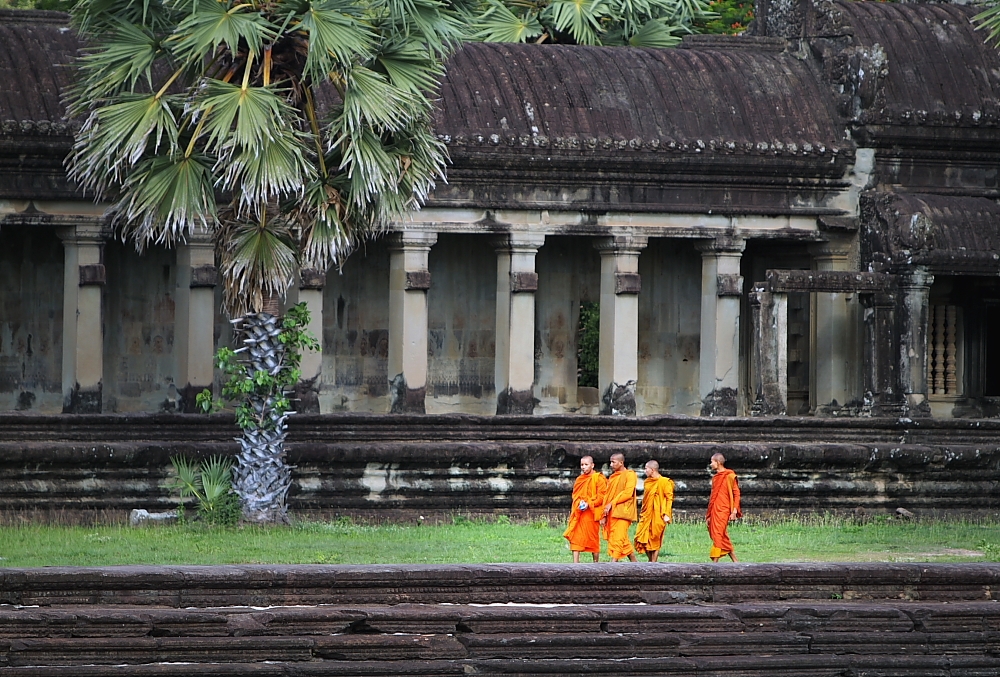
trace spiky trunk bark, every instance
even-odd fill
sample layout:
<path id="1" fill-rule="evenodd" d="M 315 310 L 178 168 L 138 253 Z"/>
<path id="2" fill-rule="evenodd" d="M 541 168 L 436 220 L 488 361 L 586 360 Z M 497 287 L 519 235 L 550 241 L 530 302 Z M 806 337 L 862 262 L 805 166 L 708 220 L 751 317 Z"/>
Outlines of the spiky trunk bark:
<path id="1" fill-rule="evenodd" d="M 288 523 L 286 499 L 291 483 L 291 469 L 286 463 L 284 445 L 287 429 L 286 419 L 291 412 L 282 413 L 274 404 L 285 393 L 277 392 L 260 393 L 256 392 L 247 396 L 254 413 L 254 423 L 245 429 L 239 439 L 241 449 L 234 472 L 234 490 L 241 499 L 244 520 L 253 523 Z M 237 322 L 236 329 L 243 347 L 236 352 L 247 352 L 248 373 L 262 371 L 276 377 L 285 367 L 285 346 L 278 340 L 282 330 L 278 318 L 267 312 L 247 314 Z"/>

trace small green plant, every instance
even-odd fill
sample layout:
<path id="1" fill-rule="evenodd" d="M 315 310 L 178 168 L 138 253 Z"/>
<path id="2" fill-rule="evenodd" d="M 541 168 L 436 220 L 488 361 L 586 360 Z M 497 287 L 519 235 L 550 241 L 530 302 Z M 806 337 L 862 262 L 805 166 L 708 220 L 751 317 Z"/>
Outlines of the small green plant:
<path id="1" fill-rule="evenodd" d="M 208 524 L 222 526 L 232 526 L 240 520 L 241 509 L 238 497 L 232 492 L 232 476 L 233 460 L 222 456 L 213 456 L 204 461 L 193 461 L 183 456 L 175 456 L 170 459 L 176 474 L 172 487 L 178 491 L 182 499 L 191 497 L 195 498 L 197 505 L 196 514 L 199 519 Z M 182 505 L 178 516 L 183 520 L 186 515 Z"/>
<path id="2" fill-rule="evenodd" d="M 274 374 L 264 369 L 258 369 L 240 359 L 239 352 L 229 348 L 221 348 L 216 355 L 216 363 L 227 379 L 223 386 L 221 398 L 214 398 L 211 391 L 206 389 L 196 396 L 196 403 L 199 410 L 206 414 L 222 410 L 224 402 L 241 401 L 236 410 L 236 424 L 244 430 L 268 428 L 273 418 L 254 408 L 252 401 L 254 395 L 273 402 L 274 416 L 278 418 L 292 409 L 288 396 L 301 377 L 300 363 L 303 350 L 319 351 L 319 343 L 306 329 L 310 320 L 310 313 L 305 303 L 300 303 L 287 310 L 281 322 L 281 333 L 278 339 L 285 347 L 285 367 Z"/>
<path id="3" fill-rule="evenodd" d="M 453 525 L 458 526 L 469 526 L 474 524 L 473 520 L 467 516 L 463 515 L 453 515 Z"/>
<path id="4" fill-rule="evenodd" d="M 496 516 L 495 520 L 495 524 L 500 525 L 511 525 L 511 520 L 509 516 L 501 514 L 501 515 Z"/>
<path id="5" fill-rule="evenodd" d="M 995 562 L 1000 561 L 1000 544 L 990 542 L 984 539 L 977 543 L 976 549 L 982 552 L 984 557 L 986 560 Z"/>
<path id="6" fill-rule="evenodd" d="M 585 302 L 580 304 L 580 316 L 578 328 L 578 387 L 598 387 L 599 371 L 600 308 L 598 303 Z"/>

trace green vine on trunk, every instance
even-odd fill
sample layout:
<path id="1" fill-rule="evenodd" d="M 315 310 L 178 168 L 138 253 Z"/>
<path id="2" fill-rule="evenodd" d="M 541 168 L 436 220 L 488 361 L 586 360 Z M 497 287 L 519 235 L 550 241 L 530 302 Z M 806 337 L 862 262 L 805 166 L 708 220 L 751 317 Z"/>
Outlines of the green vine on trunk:
<path id="1" fill-rule="evenodd" d="M 272 418 L 253 406 L 251 396 L 266 399 L 273 398 L 272 407 L 279 417 L 293 409 L 288 395 L 302 376 L 300 366 L 303 351 L 319 351 L 319 342 L 306 329 L 310 320 L 310 313 L 305 303 L 300 303 L 287 310 L 281 322 L 282 331 L 278 339 L 285 347 L 284 368 L 273 374 L 264 369 L 256 369 L 241 359 L 240 355 L 245 349 L 221 348 L 216 355 L 217 365 L 226 377 L 220 398 L 214 398 L 210 389 L 205 389 L 196 396 L 197 407 L 204 413 L 220 411 L 226 402 L 241 401 L 235 412 L 237 425 L 242 429 L 273 427 Z"/>

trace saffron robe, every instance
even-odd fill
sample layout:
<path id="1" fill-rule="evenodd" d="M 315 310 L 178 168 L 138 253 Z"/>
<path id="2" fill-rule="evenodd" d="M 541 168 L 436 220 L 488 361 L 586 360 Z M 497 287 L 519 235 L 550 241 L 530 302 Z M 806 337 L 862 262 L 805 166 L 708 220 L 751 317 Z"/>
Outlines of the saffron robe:
<path id="1" fill-rule="evenodd" d="M 607 485 L 607 481 L 603 474 L 594 470 L 589 475 L 579 475 L 574 484 L 572 495 L 572 505 L 567 528 L 562 535 L 569 541 L 570 551 L 600 553 L 600 528 L 599 523 Z M 580 501 L 586 501 L 588 508 L 582 512 L 579 508 Z"/>
<path id="2" fill-rule="evenodd" d="M 674 495 L 674 482 L 668 478 L 662 476 L 654 480 L 647 478 L 644 483 L 644 493 L 642 499 L 641 512 L 635 535 L 635 550 L 641 553 L 658 551 L 661 547 L 667 523 L 664 519 L 664 514 L 672 519 L 672 506 Z"/>
<path id="3" fill-rule="evenodd" d="M 609 476 L 605 504 L 611 506 L 605 525 L 605 537 L 608 542 L 608 555 L 615 560 L 620 560 L 635 552 L 628 535 L 629 526 L 637 520 L 637 504 L 636 495 L 637 477 L 634 471 L 623 469 Z"/>
<path id="4" fill-rule="evenodd" d="M 706 517 L 709 534 L 713 543 L 710 553 L 710 558 L 718 558 L 734 552 L 734 547 L 727 533 L 727 529 L 731 514 L 735 511 L 738 517 L 742 516 L 740 505 L 740 491 L 735 472 L 727 468 L 714 475 L 712 482 L 712 489 Z"/>

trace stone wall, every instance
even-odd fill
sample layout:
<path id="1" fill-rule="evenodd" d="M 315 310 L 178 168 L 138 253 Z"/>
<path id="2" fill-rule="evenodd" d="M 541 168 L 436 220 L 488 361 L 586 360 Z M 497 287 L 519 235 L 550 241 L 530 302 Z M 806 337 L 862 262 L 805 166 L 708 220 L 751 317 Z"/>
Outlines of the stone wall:
<path id="1" fill-rule="evenodd" d="M 409 520 L 421 515 L 430 518 L 459 513 L 525 515 L 543 513 L 563 515 L 580 456 L 591 453 L 602 466 L 613 452 L 623 452 L 634 469 L 653 457 L 677 484 L 676 509 L 682 519 L 699 519 L 709 493 L 708 458 L 717 451 L 725 454 L 740 477 L 746 513 L 842 511 L 890 512 L 901 506 L 920 514 L 1000 511 L 1000 445 L 996 442 L 1000 421 L 928 421 L 790 418 L 768 419 L 719 419 L 652 417 L 631 420 L 578 416 L 521 417 L 337 415 L 297 416 L 291 427 L 287 458 L 295 468 L 289 501 L 293 510 L 362 516 L 379 520 Z M 234 453 L 234 427 L 227 416 L 143 415 L 48 417 L 13 414 L 0 417 L 0 511 L 115 510 L 166 508 L 175 503 L 166 486 L 170 455 Z"/>
<path id="2" fill-rule="evenodd" d="M 52 228 L 23 229 L 1 228 L 0 233 L 0 289 L 7 293 L 0 294 L 0 410 L 31 410 L 48 413 L 62 411 L 62 336 L 63 258 L 62 247 Z"/>

